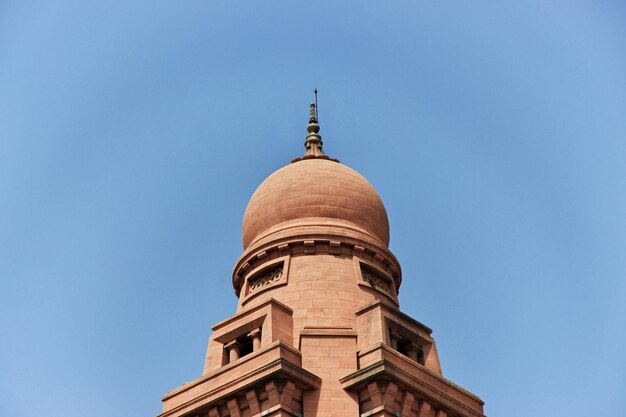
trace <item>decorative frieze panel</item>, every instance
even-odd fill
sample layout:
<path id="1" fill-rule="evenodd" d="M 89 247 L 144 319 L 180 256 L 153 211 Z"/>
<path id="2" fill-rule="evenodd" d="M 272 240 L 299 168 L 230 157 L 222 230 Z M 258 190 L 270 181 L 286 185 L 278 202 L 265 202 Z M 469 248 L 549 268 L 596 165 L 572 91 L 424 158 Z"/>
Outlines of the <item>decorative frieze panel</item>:
<path id="1" fill-rule="evenodd" d="M 280 265 L 267 271 L 262 273 L 248 281 L 248 294 L 251 294 L 258 290 L 262 288 L 278 282 L 282 279 L 283 275 L 283 268 L 282 263 Z"/>
<path id="2" fill-rule="evenodd" d="M 398 306 L 396 285 L 392 278 L 373 264 L 364 260 L 356 258 L 355 261 L 355 265 L 357 272 L 358 285 L 370 288 L 380 293 L 385 296 L 384 298 L 391 301 L 396 307 Z"/>
<path id="3" fill-rule="evenodd" d="M 384 293 L 388 295 L 392 295 L 392 286 L 391 282 L 387 279 L 382 277 L 376 272 L 372 269 L 362 264 L 361 267 L 361 273 L 363 281 L 367 282 L 371 287 Z"/>
<path id="4" fill-rule="evenodd" d="M 286 285 L 288 280 L 290 259 L 289 255 L 283 257 L 272 259 L 252 269 L 249 269 L 244 277 L 244 284 L 240 295 L 241 301 L 241 305 L 245 305 L 259 294 L 272 289 L 276 287 Z"/>

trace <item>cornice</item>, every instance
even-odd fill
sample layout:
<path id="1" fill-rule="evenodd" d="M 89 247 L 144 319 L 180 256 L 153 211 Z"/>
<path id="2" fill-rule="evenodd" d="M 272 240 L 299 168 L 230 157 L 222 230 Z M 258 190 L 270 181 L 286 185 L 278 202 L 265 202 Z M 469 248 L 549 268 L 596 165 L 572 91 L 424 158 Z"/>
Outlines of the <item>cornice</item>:
<path id="1" fill-rule="evenodd" d="M 304 233 L 304 234 L 281 238 L 261 245 L 252 247 L 245 251 L 237 261 L 233 270 L 232 279 L 233 287 L 238 297 L 245 279 L 249 272 L 276 258 L 287 256 L 298 256 L 328 254 L 337 256 L 356 257 L 369 261 L 387 273 L 394 280 L 396 291 L 400 287 L 402 279 L 400 264 L 396 257 L 386 248 L 373 242 L 360 239 L 355 237 L 332 233 Z"/>

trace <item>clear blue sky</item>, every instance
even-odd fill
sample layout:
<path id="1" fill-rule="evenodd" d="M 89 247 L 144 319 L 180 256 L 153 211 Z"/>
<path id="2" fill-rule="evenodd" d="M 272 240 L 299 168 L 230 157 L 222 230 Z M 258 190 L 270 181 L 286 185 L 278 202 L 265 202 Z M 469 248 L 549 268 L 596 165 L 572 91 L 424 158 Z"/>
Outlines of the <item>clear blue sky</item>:
<path id="1" fill-rule="evenodd" d="M 445 376 L 485 399 L 488 416 L 626 416 L 626 8 L 622 1 L 443 2 L 439 1 L 356 2 L 118 1 L 1 1 L 0 8 L 0 417 L 129 417 L 157 415 L 162 394 L 200 375 L 211 325 L 235 312 L 236 302 L 230 283 L 232 266 L 241 252 L 241 221 L 249 196 L 266 176 L 302 153 L 312 87 L 320 88 L 320 121 L 327 152 L 362 173 L 380 191 L 391 222 L 391 247 L 403 266 L 402 310 L 434 329 Z"/>

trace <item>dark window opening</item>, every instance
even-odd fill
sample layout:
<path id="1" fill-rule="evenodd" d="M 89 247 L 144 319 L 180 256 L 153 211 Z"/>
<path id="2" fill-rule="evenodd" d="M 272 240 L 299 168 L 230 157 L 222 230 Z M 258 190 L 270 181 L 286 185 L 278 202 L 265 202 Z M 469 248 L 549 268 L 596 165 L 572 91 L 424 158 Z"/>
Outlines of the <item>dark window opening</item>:
<path id="1" fill-rule="evenodd" d="M 246 335 L 241 337 L 237 339 L 237 341 L 240 345 L 240 351 L 239 358 L 243 357 L 247 355 L 253 351 L 253 347 L 252 338 Z"/>
<path id="2" fill-rule="evenodd" d="M 261 329 L 257 328 L 247 334 L 243 334 L 230 342 L 224 344 L 224 355 L 223 364 L 232 363 L 245 356 L 255 351 L 260 349 L 261 343 Z"/>
<path id="3" fill-rule="evenodd" d="M 390 347 L 412 360 L 424 366 L 425 366 L 426 353 L 429 348 L 429 344 L 417 335 L 394 322 L 388 321 Z"/>

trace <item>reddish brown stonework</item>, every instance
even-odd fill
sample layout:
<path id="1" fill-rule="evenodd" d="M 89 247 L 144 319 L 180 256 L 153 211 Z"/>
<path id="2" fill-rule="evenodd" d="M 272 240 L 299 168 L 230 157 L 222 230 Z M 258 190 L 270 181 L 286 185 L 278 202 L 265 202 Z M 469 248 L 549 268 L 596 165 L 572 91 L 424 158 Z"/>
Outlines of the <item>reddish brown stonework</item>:
<path id="1" fill-rule="evenodd" d="M 425 417 L 479 417 L 483 415 L 483 401 L 443 377 L 431 329 L 400 312 L 397 298 L 402 279 L 399 262 L 389 250 L 389 227 L 385 208 L 375 189 L 358 173 L 323 154 L 319 127 L 312 107 L 304 156 L 269 176 L 252 196 L 245 213 L 242 232 L 244 252 L 233 269 L 233 286 L 239 301 L 236 314 L 213 326 L 202 376 L 163 396 L 163 411 L 158 417 L 244 417 L 279 416 L 328 417 L 380 416 Z"/>

